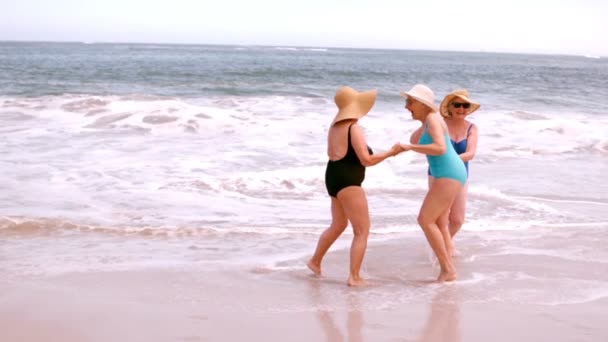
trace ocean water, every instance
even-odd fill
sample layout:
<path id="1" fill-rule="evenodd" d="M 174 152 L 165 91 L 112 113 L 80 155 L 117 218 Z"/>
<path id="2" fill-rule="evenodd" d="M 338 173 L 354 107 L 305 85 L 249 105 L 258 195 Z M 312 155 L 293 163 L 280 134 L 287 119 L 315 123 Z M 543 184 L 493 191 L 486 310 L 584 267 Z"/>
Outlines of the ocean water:
<path id="1" fill-rule="evenodd" d="M 301 261 L 312 253 L 318 236 L 330 221 L 329 200 L 324 187 L 326 130 L 336 111 L 332 94 L 344 84 L 360 90 L 375 88 L 380 92 L 375 107 L 361 122 L 370 146 L 377 150 L 388 149 L 395 141 L 405 141 L 418 124 L 412 121 L 398 92 L 420 82 L 431 86 L 439 99 L 454 88 L 466 87 L 483 106 L 469 118 L 480 127 L 478 154 L 472 162 L 467 216 L 459 246 L 460 262 L 470 264 L 498 256 L 535 261 L 550 256 L 565 262 L 579 262 L 596 270 L 607 269 L 608 255 L 600 243 L 608 237 L 608 58 L 454 52 L 230 46 L 28 43 L 2 42 L 0 48 L 0 269 L 9 276 L 40 276 L 92 270 L 125 270 L 154 267 L 231 268 L 304 271 Z M 423 254 L 428 252 L 415 218 L 426 190 L 425 157 L 414 153 L 404 153 L 368 170 L 365 182 L 372 218 L 371 244 L 400 241 Z M 563 284 L 563 291 L 576 287 L 580 297 L 565 298 L 564 302 L 608 297 L 608 278 L 578 279 L 574 277 Z M 511 266 L 469 282 L 489 284 L 503 278 L 533 279 Z M 351 235 L 348 231 L 333 249 L 348 249 Z M 556 303 L 556 298 L 542 297 L 539 289 L 537 303 Z"/>

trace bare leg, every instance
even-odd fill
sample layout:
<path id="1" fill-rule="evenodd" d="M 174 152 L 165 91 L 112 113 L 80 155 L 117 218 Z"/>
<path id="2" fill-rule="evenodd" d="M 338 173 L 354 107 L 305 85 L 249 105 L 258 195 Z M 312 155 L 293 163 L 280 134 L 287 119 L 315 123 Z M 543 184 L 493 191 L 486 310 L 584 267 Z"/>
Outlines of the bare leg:
<path id="1" fill-rule="evenodd" d="M 461 189 L 458 193 L 451 208 L 449 218 L 449 232 L 453 238 L 460 229 L 464 222 L 466 208 L 466 204 L 468 189 L 468 181 Z"/>
<path id="2" fill-rule="evenodd" d="M 444 238 L 440 228 L 437 224 L 439 218 L 451 205 L 461 185 L 457 181 L 447 178 L 442 178 L 433 180 L 433 185 L 427 194 L 424 200 L 418 217 L 418 221 L 431 247 L 437 256 L 441 269 L 440 273 L 437 280 L 441 282 L 455 280 L 457 275 L 452 261 L 447 252 Z"/>
<path id="3" fill-rule="evenodd" d="M 442 213 L 436 223 L 440 229 L 444 240 L 446 249 L 448 254 L 450 258 L 453 257 L 453 244 L 448 226 L 449 224 L 450 209 L 449 209 Z M 428 182 L 429 190 L 433 185 L 434 177 L 430 176 L 428 178 Z"/>
<path id="4" fill-rule="evenodd" d="M 321 275 L 321 263 L 324 256 L 330 247 L 343 232 L 347 226 L 348 222 L 341 204 L 337 198 L 331 197 L 331 207 L 332 221 L 330 227 L 323 232 L 319 238 L 315 252 L 307 264 L 308 268 L 317 276 Z"/>
<path id="5" fill-rule="evenodd" d="M 362 187 L 352 186 L 344 189 L 338 193 L 338 197 L 342 205 L 347 218 L 351 223 L 353 230 L 354 237 L 351 245 L 350 256 L 350 274 L 347 283 L 350 286 L 360 286 L 365 284 L 359 273 L 366 250 L 370 226 L 370 222 L 368 206 L 366 195 Z"/>
<path id="6" fill-rule="evenodd" d="M 449 257 L 452 258 L 454 250 L 452 238 L 448 226 L 448 218 L 450 213 L 449 208 L 447 211 L 443 212 L 439 218 L 436 223 L 440 229 L 445 245 L 445 247 Z"/>

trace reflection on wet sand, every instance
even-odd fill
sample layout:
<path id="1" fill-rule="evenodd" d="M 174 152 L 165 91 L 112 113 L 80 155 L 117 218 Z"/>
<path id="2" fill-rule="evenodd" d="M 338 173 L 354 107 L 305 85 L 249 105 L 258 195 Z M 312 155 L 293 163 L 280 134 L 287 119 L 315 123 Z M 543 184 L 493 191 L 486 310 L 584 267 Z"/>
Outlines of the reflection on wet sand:
<path id="1" fill-rule="evenodd" d="M 342 283 L 331 284 L 326 281 L 311 278 L 307 281 L 310 290 L 311 302 L 315 310 L 316 317 L 328 342 L 361 342 L 365 340 L 376 341 L 379 336 L 368 336 L 369 339 L 364 338 L 363 331 L 366 326 L 364 315 L 369 314 L 372 321 L 371 326 L 367 326 L 370 332 L 388 337 L 379 327 L 385 325 L 398 324 L 408 329 L 407 335 L 393 336 L 393 341 L 444 342 L 461 342 L 459 288 L 453 284 L 438 285 L 434 288 L 430 287 L 418 288 L 421 298 L 428 298 L 430 302 L 428 315 L 420 326 L 412 321 L 404 323 L 400 311 L 384 310 L 374 310 L 363 304 L 367 297 L 371 293 L 364 291 L 357 291 L 344 287 Z M 419 307 L 419 301 L 415 301 L 415 307 L 421 308 L 420 316 L 414 314 L 414 316 L 423 318 L 425 306 Z M 345 322 L 340 319 L 346 314 Z"/>
<path id="2" fill-rule="evenodd" d="M 458 290 L 452 285 L 444 285 L 439 287 L 431 303 L 429 314 L 420 336 L 416 341 L 423 342 L 461 342 L 460 325 L 460 314 L 458 296 Z"/>
<path id="3" fill-rule="evenodd" d="M 362 328 L 364 324 L 363 315 L 359 301 L 359 297 L 360 293 L 354 292 L 346 294 L 347 315 L 346 326 L 346 338 L 337 324 L 335 318 L 337 311 L 335 305 L 328 303 L 329 295 L 323 291 L 321 282 L 312 279 L 309 283 L 311 291 L 311 296 L 312 302 L 316 307 L 317 317 L 328 342 L 339 342 L 343 341 L 354 342 L 363 342 L 362 332 Z"/>

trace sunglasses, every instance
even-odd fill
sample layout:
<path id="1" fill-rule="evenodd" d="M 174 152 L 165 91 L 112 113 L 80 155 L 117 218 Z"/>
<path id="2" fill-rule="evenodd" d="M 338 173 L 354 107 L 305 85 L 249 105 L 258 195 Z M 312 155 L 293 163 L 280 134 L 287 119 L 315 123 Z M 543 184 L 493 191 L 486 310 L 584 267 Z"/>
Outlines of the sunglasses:
<path id="1" fill-rule="evenodd" d="M 458 108 L 463 107 L 465 109 L 471 108 L 470 107 L 471 103 L 465 103 L 454 102 L 450 103 L 452 104 L 454 108 Z"/>

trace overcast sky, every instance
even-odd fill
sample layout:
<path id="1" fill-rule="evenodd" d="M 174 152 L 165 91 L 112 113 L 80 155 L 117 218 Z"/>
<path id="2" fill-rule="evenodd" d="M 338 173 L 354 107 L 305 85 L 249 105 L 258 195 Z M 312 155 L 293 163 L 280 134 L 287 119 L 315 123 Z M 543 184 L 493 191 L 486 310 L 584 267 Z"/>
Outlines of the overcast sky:
<path id="1" fill-rule="evenodd" d="M 481 0 L 420 0 L 416 1 L 378 0 L 367 1 L 353 0 L 216 0 L 0 0 L 0 40 L 175 43 L 331 47 L 346 47 L 547 53 L 608 56 L 608 0 L 507 0 L 503 1 Z"/>

